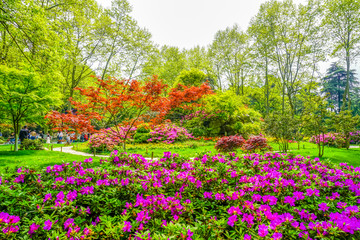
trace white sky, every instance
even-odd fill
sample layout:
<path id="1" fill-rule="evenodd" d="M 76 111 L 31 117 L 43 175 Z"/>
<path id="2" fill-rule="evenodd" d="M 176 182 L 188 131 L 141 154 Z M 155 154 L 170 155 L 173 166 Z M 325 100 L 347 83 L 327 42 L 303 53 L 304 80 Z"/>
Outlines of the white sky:
<path id="1" fill-rule="evenodd" d="M 147 28 L 153 36 L 152 40 L 161 45 L 165 45 L 176 46 L 182 48 L 191 48 L 197 45 L 206 46 L 212 42 L 215 34 L 218 30 L 223 30 L 227 27 L 230 27 L 236 23 L 240 25 L 243 30 L 247 29 L 250 19 L 257 14 L 261 4 L 267 0 L 127 0 L 133 7 L 132 15 L 138 22 L 139 26 Z M 96 0 L 104 7 L 111 7 L 111 0 Z M 294 0 L 295 3 L 306 3 L 306 0 Z"/>

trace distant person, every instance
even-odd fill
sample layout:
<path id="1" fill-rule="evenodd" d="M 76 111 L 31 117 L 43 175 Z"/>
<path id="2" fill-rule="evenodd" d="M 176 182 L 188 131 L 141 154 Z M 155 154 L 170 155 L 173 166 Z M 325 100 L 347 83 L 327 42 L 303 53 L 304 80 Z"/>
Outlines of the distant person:
<path id="1" fill-rule="evenodd" d="M 29 132 L 26 125 L 25 127 L 24 125 L 24 128 L 20 130 L 19 137 L 20 141 L 23 142 L 23 140 L 28 138 Z"/>
<path id="2" fill-rule="evenodd" d="M 30 140 L 35 140 L 37 136 L 37 133 L 34 131 L 33 130 L 30 134 Z"/>
<path id="3" fill-rule="evenodd" d="M 63 132 L 61 131 L 59 131 L 57 136 L 58 140 L 58 143 L 62 143 L 61 142 L 63 138 Z"/>
<path id="4" fill-rule="evenodd" d="M 15 137 L 14 133 L 11 133 L 10 138 L 9 136 L 9 140 L 10 144 L 15 144 Z"/>
<path id="5" fill-rule="evenodd" d="M 38 135 L 40 139 L 41 138 L 44 139 L 45 137 L 45 136 L 41 130 Z"/>
<path id="6" fill-rule="evenodd" d="M 66 141 L 69 146 L 71 143 L 71 138 L 69 133 L 67 133 L 66 136 Z"/>
<path id="7" fill-rule="evenodd" d="M 50 134 L 47 134 L 46 141 L 47 144 L 50 144 L 51 142 L 51 138 Z"/>

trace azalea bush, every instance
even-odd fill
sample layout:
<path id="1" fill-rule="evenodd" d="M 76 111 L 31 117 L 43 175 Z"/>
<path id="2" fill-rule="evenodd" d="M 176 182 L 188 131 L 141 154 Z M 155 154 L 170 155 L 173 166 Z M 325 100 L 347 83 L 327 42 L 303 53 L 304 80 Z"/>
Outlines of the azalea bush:
<path id="1" fill-rule="evenodd" d="M 177 125 L 171 124 L 165 124 L 163 125 L 159 125 L 154 127 L 152 131 L 150 131 L 150 137 L 147 142 L 162 142 L 170 144 L 176 141 L 183 141 L 187 139 L 193 139 L 194 137 L 188 132 L 186 128 L 175 126 Z"/>
<path id="2" fill-rule="evenodd" d="M 360 131 L 355 131 L 357 132 L 351 132 L 350 135 L 350 143 L 353 144 L 360 144 Z"/>
<path id="3" fill-rule="evenodd" d="M 91 151 L 96 150 L 97 152 L 101 151 L 106 150 L 110 151 L 114 149 L 115 146 L 119 146 L 125 141 L 132 138 L 137 128 L 133 127 L 129 130 L 130 126 L 118 126 L 118 127 L 103 129 L 96 133 L 92 135 L 91 136 L 89 140 L 89 147 Z M 126 133 L 129 132 L 128 134 Z"/>
<path id="4" fill-rule="evenodd" d="M 332 132 L 322 135 L 312 136 L 309 140 L 309 142 L 318 144 L 319 142 L 324 143 L 329 146 L 343 148 L 345 148 L 347 139 L 345 135 L 341 133 L 333 133 Z M 360 144 L 360 131 L 349 132 L 349 142 L 352 144 Z"/>
<path id="5" fill-rule="evenodd" d="M 344 164 L 334 165 L 322 162 L 317 158 L 313 159 L 285 154 L 273 153 L 244 155 L 244 157 L 202 154 L 193 159 L 185 159 L 166 151 L 161 159 L 148 160 L 139 155 L 122 153 L 114 151 L 109 159 L 101 161 L 101 165 L 93 163 L 92 159 L 59 165 L 50 166 L 42 170 L 20 168 L 16 171 L 2 174 L 0 178 L 0 239 L 174 239 L 360 239 L 360 215 L 359 210 L 360 182 L 360 169 Z"/>

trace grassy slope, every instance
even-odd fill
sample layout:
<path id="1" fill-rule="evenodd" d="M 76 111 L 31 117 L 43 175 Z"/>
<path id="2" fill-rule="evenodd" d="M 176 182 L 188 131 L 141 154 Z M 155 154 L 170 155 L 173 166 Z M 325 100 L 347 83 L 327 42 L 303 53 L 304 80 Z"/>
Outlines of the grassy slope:
<path id="1" fill-rule="evenodd" d="M 169 152 L 177 153 L 185 157 L 192 157 L 198 153 L 209 151 L 213 153 L 218 153 L 214 148 L 215 143 L 211 142 L 206 143 L 200 143 L 198 147 L 194 148 L 172 148 L 171 145 L 167 146 L 162 145 L 161 148 L 150 149 L 151 147 L 147 149 L 146 144 L 138 145 L 128 145 L 127 152 L 140 154 L 146 157 L 151 157 L 153 152 L 153 157 L 162 157 L 164 152 Z M 325 147 L 324 156 L 320 159 L 325 160 L 329 160 L 335 163 L 342 163 L 340 162 L 348 163 L 356 167 L 360 165 L 360 149 L 348 149 L 350 150 Z M 290 152 L 296 155 L 309 156 L 313 158 L 318 157 L 318 150 L 316 145 L 308 142 L 303 142 L 298 145 L 297 143 L 293 143 L 289 144 Z M 89 152 L 86 143 L 77 146 L 79 151 Z M 275 151 L 279 151 L 279 145 L 275 143 L 270 143 L 274 150 Z M 150 145 L 148 146 L 153 146 L 155 144 Z M 200 146 L 203 144 L 204 146 Z"/>
<path id="2" fill-rule="evenodd" d="M 6 167 L 9 167 L 10 169 L 21 166 L 35 168 L 44 168 L 50 165 L 61 164 L 64 162 L 70 162 L 82 160 L 86 159 L 88 157 L 74 155 L 60 152 L 44 151 L 38 151 L 24 150 L 16 152 L 10 151 L 10 145 L 2 145 L 0 148 L 0 172 L 4 172 Z M 97 162 L 101 159 L 97 157 L 91 157 Z"/>
<path id="3" fill-rule="evenodd" d="M 65 153 L 48 151 L 28 151 L 10 152 L 10 145 L 2 145 L 0 148 L 0 172 L 4 171 L 6 167 L 13 168 L 21 166 L 27 166 L 35 168 L 39 167 L 43 168 L 50 165 L 59 164 L 66 162 L 71 162 L 85 159 L 86 157 L 69 154 Z M 151 157 L 153 152 L 153 157 L 162 157 L 164 152 L 168 152 L 177 153 L 184 157 L 193 157 L 198 153 L 209 151 L 216 153 L 213 142 L 209 142 L 205 143 L 198 143 L 196 148 L 185 147 L 183 145 L 176 148 L 176 145 L 162 145 L 161 148 L 156 148 L 156 145 L 143 145 L 138 146 L 128 145 L 127 152 L 140 154 L 146 157 Z M 356 167 L 360 166 L 360 149 L 353 149 L 345 150 L 347 149 L 327 148 L 326 146 L 324 157 L 320 158 L 323 160 L 329 160 L 335 163 L 345 162 Z M 298 144 L 290 144 L 290 152 L 296 155 L 309 156 L 313 158 L 317 157 L 318 151 L 315 144 L 307 143 L 300 143 L 300 150 L 298 150 Z M 88 150 L 86 144 L 80 144 L 76 147 L 81 151 L 87 152 Z M 271 144 L 275 151 L 279 149 L 278 145 L 272 142 Z M 94 161 L 99 161 L 100 158 L 96 157 L 95 156 Z M 150 146 L 155 147 L 152 149 L 146 146 Z M 55 147 L 61 146 L 60 144 Z"/>

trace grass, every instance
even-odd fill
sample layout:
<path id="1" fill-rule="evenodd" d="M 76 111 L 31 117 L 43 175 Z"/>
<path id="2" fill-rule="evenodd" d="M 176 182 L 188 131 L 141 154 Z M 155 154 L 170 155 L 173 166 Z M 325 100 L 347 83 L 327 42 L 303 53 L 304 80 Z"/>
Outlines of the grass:
<path id="1" fill-rule="evenodd" d="M 17 152 L 10 151 L 10 145 L 0 145 L 0 172 L 5 171 L 5 168 L 16 168 L 21 166 L 35 168 L 43 168 L 50 165 L 61 164 L 64 162 L 71 162 L 85 159 L 87 157 L 52 151 L 35 151 L 25 150 Z M 199 153 L 211 151 L 213 153 L 218 153 L 214 148 L 215 143 L 208 141 L 187 141 L 187 142 L 171 144 L 145 144 L 127 145 L 127 152 L 132 153 L 140 154 L 146 157 L 152 157 L 157 158 L 162 157 L 164 152 L 169 152 L 177 153 L 184 157 L 194 157 Z M 350 150 L 325 147 L 325 152 L 321 160 L 328 160 L 337 164 L 342 162 L 347 163 L 355 167 L 360 166 L 360 148 L 348 149 Z M 308 142 L 304 142 L 300 144 L 300 150 L 298 150 L 298 143 L 289 143 L 290 153 L 297 155 L 308 156 L 312 158 L 318 157 L 318 150 L 316 145 Z M 89 153 L 90 151 L 86 143 L 75 143 L 75 150 Z M 279 148 L 278 144 L 274 143 L 270 143 L 276 152 Z M 98 157 L 93 157 L 95 162 L 99 162 L 100 158 Z M 56 147 L 64 146 L 64 144 L 52 144 Z M 110 152 L 99 153 L 102 154 L 109 154 Z M 44 147 L 50 148 L 46 143 Z"/>
<path id="2" fill-rule="evenodd" d="M 16 152 L 10 151 L 10 145 L 0 145 L 0 172 L 4 172 L 7 168 L 11 169 L 20 167 L 20 166 L 32 168 L 44 168 L 50 165 L 61 164 L 65 162 L 70 162 L 82 160 L 86 159 L 88 157 L 82 156 L 74 155 L 66 153 L 51 151 L 43 151 L 23 150 Z M 94 162 L 99 162 L 100 158 L 98 157 L 92 157 L 94 160 Z"/>
<path id="3" fill-rule="evenodd" d="M 340 163 L 347 163 L 355 167 L 359 167 L 360 165 L 360 150 L 359 148 L 349 149 L 350 150 L 334 148 L 326 147 L 324 152 L 324 156 L 319 159 L 324 160 L 328 160 L 332 162 L 337 164 Z M 315 149 L 304 149 L 291 151 L 291 154 L 292 153 L 296 155 L 309 156 L 312 158 L 318 157 L 318 149 L 313 148 Z"/>
<path id="4" fill-rule="evenodd" d="M 181 156 L 186 157 L 193 157 L 200 153 L 210 151 L 213 153 L 218 153 L 214 147 L 215 143 L 210 141 L 187 141 L 187 142 L 171 144 L 138 144 L 134 145 L 128 144 L 126 152 L 140 154 L 146 157 L 152 157 L 157 158 L 162 157 L 164 152 L 169 152 L 177 153 Z M 330 161 L 337 164 L 342 162 L 347 163 L 355 167 L 360 166 L 360 149 L 356 148 L 347 150 L 329 147 L 325 147 L 324 155 L 321 159 Z M 300 144 L 296 143 L 289 143 L 289 152 L 296 155 L 309 156 L 312 158 L 318 157 L 318 152 L 317 145 L 307 142 L 301 142 Z M 87 143 L 83 143 L 76 146 L 78 151 L 81 151 L 90 153 Z M 272 142 L 269 144 L 273 147 L 274 151 L 279 151 L 279 144 Z M 104 154 L 108 154 L 111 152 L 104 152 Z M 242 153 L 240 150 L 238 153 Z"/>
<path id="5" fill-rule="evenodd" d="M 177 153 L 181 156 L 186 157 L 193 157 L 199 153 L 211 151 L 213 153 L 218 153 L 214 147 L 215 143 L 208 141 L 188 141 L 184 142 L 171 144 L 160 143 L 138 144 L 133 145 L 128 143 L 126 146 L 126 152 L 140 154 L 145 157 L 150 157 L 159 158 L 163 157 L 164 152 L 169 152 Z M 92 153 L 88 147 L 87 143 L 83 143 L 76 146 L 75 150 L 88 153 Z M 108 151 L 98 153 L 101 154 L 109 154 L 111 153 Z"/>

